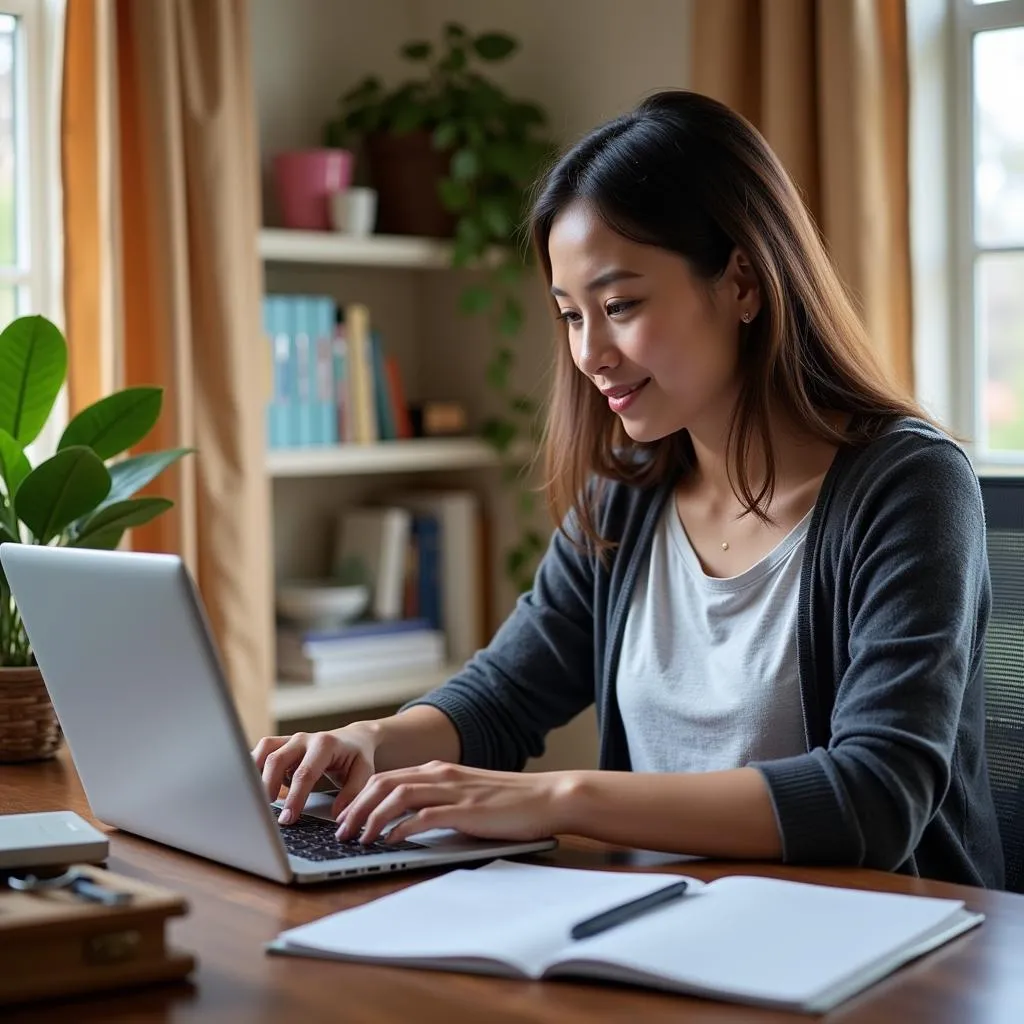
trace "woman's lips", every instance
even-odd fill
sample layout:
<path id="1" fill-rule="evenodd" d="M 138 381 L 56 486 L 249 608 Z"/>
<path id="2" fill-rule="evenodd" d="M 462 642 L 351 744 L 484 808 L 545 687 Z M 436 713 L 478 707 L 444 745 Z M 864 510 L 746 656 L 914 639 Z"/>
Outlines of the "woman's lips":
<path id="1" fill-rule="evenodd" d="M 622 413 L 636 400 L 643 389 L 649 382 L 651 378 L 647 378 L 634 384 L 618 386 L 601 390 L 606 397 L 610 408 L 614 413 Z"/>

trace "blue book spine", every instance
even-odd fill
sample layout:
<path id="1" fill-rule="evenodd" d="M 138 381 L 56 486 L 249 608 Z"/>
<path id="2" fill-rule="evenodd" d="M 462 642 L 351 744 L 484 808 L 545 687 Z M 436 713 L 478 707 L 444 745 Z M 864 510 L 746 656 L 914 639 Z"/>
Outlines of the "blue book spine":
<path id="1" fill-rule="evenodd" d="M 316 340 L 316 417 L 318 442 L 323 445 L 335 445 L 338 441 L 338 411 L 336 401 L 336 386 L 334 370 L 335 305 L 332 299 L 324 297 L 316 300 L 316 321 L 317 325 Z"/>
<path id="2" fill-rule="evenodd" d="M 288 321 L 286 300 L 282 296 L 272 295 L 265 298 L 267 326 L 272 339 L 273 363 L 273 384 L 274 392 L 270 413 L 270 443 L 272 448 L 285 448 L 293 443 L 291 430 L 292 380 L 294 373 L 294 356 L 293 341 Z"/>
<path id="3" fill-rule="evenodd" d="M 311 340 L 311 325 L 309 321 L 306 298 L 302 296 L 287 296 L 288 310 L 294 342 L 295 363 L 292 419 L 293 431 L 292 443 L 301 447 L 313 444 L 313 396 L 314 364 Z"/>
<path id="4" fill-rule="evenodd" d="M 390 389 L 384 361 L 383 346 L 379 333 L 374 330 L 371 334 L 372 366 L 373 383 L 378 425 L 378 435 L 381 440 L 397 440 L 397 431 L 394 412 L 390 398 Z"/>
<path id="5" fill-rule="evenodd" d="M 440 524 L 435 516 L 424 514 L 418 514 L 413 517 L 412 530 L 413 542 L 416 546 L 417 558 L 417 609 L 419 616 L 429 622 L 432 629 L 442 629 L 441 573 L 440 560 Z"/>
<path id="6" fill-rule="evenodd" d="M 275 404 L 277 396 L 276 389 L 276 367 L 274 353 L 274 331 L 272 319 L 272 306 L 268 297 L 264 296 L 261 303 L 262 327 L 264 342 L 264 353 L 270 365 L 270 390 L 266 400 L 265 411 L 265 443 L 268 449 L 276 448 L 274 426 Z"/>

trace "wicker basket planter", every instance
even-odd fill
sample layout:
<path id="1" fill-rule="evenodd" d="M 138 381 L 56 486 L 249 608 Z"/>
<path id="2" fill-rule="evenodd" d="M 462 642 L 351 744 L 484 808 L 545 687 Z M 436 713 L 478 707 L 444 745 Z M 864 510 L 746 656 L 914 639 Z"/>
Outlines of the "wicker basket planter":
<path id="1" fill-rule="evenodd" d="M 23 668 L 0 668 L 0 763 L 31 761 L 53 757 L 59 750 L 63 741 L 62 733 L 38 667 Z"/>

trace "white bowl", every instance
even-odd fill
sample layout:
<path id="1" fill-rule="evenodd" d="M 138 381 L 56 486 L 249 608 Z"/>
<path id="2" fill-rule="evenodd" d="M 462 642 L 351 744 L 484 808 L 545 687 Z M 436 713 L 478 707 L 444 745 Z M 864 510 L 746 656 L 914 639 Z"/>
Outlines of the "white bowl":
<path id="1" fill-rule="evenodd" d="M 331 580 L 308 579 L 304 580 L 289 580 L 280 585 L 276 592 L 276 609 L 279 616 L 311 628 L 328 628 L 350 622 L 360 617 L 365 611 L 369 603 L 370 595 L 369 588 L 364 585 L 343 585 Z"/>

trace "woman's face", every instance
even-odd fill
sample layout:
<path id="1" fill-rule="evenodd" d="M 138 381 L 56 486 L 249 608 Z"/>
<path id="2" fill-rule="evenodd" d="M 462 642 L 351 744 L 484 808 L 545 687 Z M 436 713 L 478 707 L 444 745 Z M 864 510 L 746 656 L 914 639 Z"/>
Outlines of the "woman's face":
<path id="1" fill-rule="evenodd" d="M 632 439 L 641 443 L 657 440 L 684 428 L 699 429 L 701 423 L 719 424 L 723 413 L 731 414 L 737 391 L 739 334 L 743 314 L 757 315 L 757 287 L 741 254 L 735 252 L 723 277 L 710 285 L 696 277 L 683 257 L 663 249 L 633 242 L 616 233 L 583 204 L 573 204 L 555 218 L 548 243 L 552 272 L 552 291 L 566 327 L 571 355 L 577 367 L 600 390 Z"/>

